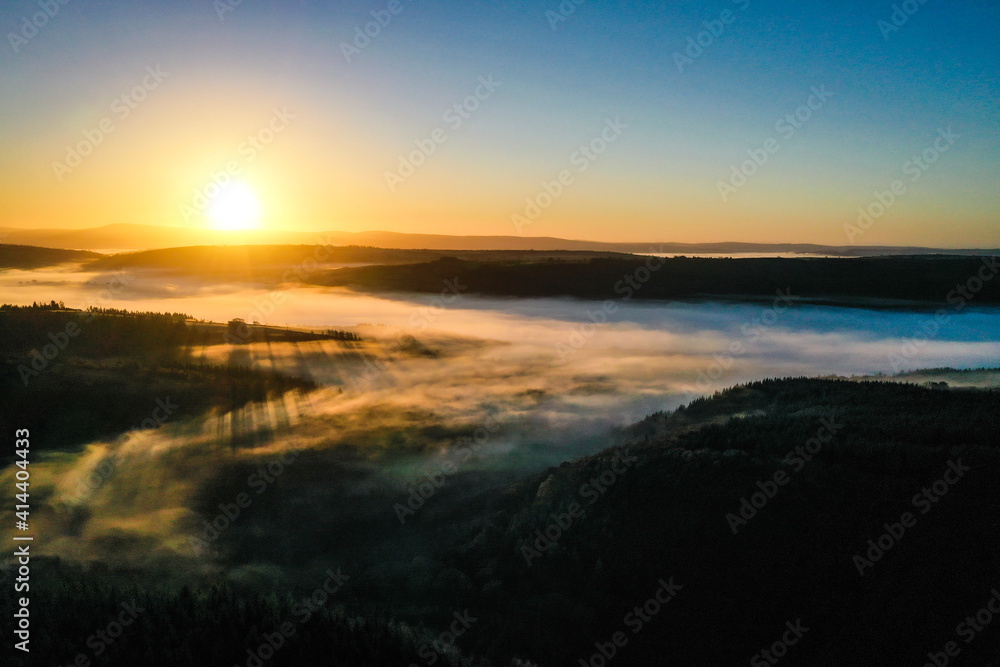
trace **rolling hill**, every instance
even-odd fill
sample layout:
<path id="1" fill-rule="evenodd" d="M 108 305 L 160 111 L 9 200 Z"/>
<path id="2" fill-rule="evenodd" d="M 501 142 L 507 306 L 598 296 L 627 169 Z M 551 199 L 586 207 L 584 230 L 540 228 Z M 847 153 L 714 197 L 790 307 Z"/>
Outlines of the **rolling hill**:
<path id="1" fill-rule="evenodd" d="M 682 254 L 721 254 L 770 253 L 854 256 L 931 254 L 944 252 L 951 254 L 978 255 L 996 253 L 997 249 L 942 249 L 921 247 L 869 246 L 840 246 L 794 243 L 777 244 L 733 242 L 699 243 L 678 243 L 661 241 L 613 243 L 545 237 L 502 235 L 491 236 L 419 234 L 380 231 L 348 232 L 341 231 L 305 232 L 278 230 L 241 231 L 237 233 L 192 227 L 172 227 L 136 224 L 112 224 L 90 229 L 42 229 L 0 228 L 0 239 L 6 243 L 93 250 L 136 250 L 201 245 L 239 245 L 304 244 L 352 245 L 404 249 L 465 250 L 580 250 L 610 252 Z"/>

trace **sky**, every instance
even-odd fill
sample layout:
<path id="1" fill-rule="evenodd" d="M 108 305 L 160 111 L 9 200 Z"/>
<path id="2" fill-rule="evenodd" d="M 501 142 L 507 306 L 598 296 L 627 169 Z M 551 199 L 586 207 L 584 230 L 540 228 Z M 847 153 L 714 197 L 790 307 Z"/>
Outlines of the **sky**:
<path id="1" fill-rule="evenodd" d="M 545 236 L 608 241 L 755 242 L 1000 248 L 1000 7 L 995 2 L 722 0 L 677 3 L 645 2 L 367 0 L 265 2 L 257 0 L 98 1 L 7 0 L 0 9 L 0 227 L 83 228 L 119 223 L 231 228 L 236 242 L 241 228 Z"/>

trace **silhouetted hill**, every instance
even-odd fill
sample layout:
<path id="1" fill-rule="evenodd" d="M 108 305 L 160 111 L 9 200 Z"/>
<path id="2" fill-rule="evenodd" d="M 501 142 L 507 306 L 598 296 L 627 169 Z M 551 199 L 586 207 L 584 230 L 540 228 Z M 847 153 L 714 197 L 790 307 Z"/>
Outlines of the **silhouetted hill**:
<path id="1" fill-rule="evenodd" d="M 379 660 L 411 659 L 427 636 L 465 610 L 477 621 L 455 642 L 467 659 L 437 664 L 509 666 L 516 655 L 540 666 L 586 664 L 601 651 L 614 651 L 614 666 L 770 664 L 760 655 L 797 627 L 802 635 L 782 653 L 781 665 L 818 667 L 920 664 L 950 641 L 957 641 L 964 665 L 987 665 L 997 657 L 1000 636 L 990 627 L 963 642 L 955 627 L 986 605 L 998 585 L 1000 488 L 1000 391 L 931 389 L 887 382 L 786 379 L 750 383 L 693 402 L 674 412 L 657 413 L 612 435 L 608 450 L 499 487 L 481 473 L 461 472 L 402 527 L 389 509 L 400 494 L 350 476 L 331 463 L 333 454 L 311 454 L 305 469 L 223 534 L 217 546 L 245 562 L 299 571 L 304 553 L 343 563 L 351 584 L 276 656 L 274 664 L 325 664 L 332 650 L 344 664 L 396 664 Z M 54 657 L 77 646 L 49 628 L 72 628 L 70 639 L 84 637 L 119 601 L 138 594 L 149 616 L 115 650 L 148 657 L 145 664 L 201 665 L 206 654 L 229 665 L 281 621 L 316 582 L 272 588 L 247 581 L 174 590 L 153 577 L 126 572 L 137 594 L 105 571 L 53 568 L 44 572 L 33 653 Z M 248 463 L 230 474 L 239 489 Z M 206 505 L 231 493 L 209 493 Z M 291 521 L 281 507 L 296 508 Z M 80 618 L 92 606 L 102 612 Z"/>
<path id="2" fill-rule="evenodd" d="M 69 250 L 21 245 L 0 244 L 0 269 L 12 268 L 26 270 L 41 268 L 72 262 L 81 262 L 101 257 L 99 253 L 75 250 Z"/>
<path id="3" fill-rule="evenodd" d="M 775 253 L 845 256 L 866 256 L 941 253 L 979 255 L 1000 252 L 996 249 L 942 249 L 902 246 L 837 246 L 802 243 L 755 243 L 737 242 L 683 243 L 647 241 L 617 243 L 530 236 L 497 235 L 493 236 L 465 236 L 377 231 L 351 232 L 337 231 L 305 232 L 278 230 L 246 230 L 231 232 L 195 227 L 178 227 L 132 224 L 113 224 L 89 229 L 33 229 L 1 228 L 5 242 L 61 248 L 136 250 L 201 245 L 323 244 L 372 246 L 384 248 L 457 250 L 580 250 L 635 253 L 696 254 Z"/>
<path id="4" fill-rule="evenodd" d="M 619 630 L 629 642 L 615 656 L 614 665 L 745 665 L 799 619 L 810 630 L 781 662 L 790 666 L 923 664 L 927 654 L 956 639 L 955 626 L 986 603 L 996 585 L 998 529 L 1000 454 L 1000 392 L 935 390 L 901 384 L 791 379 L 756 382 L 699 400 L 675 412 L 656 414 L 618 434 L 623 446 L 546 471 L 473 508 L 454 509 L 454 525 L 468 525 L 444 561 L 475 579 L 484 627 L 466 651 L 500 657 L 520 651 L 540 664 L 575 664 L 593 654 Z M 663 580 L 683 587 L 636 635 L 624 621 L 630 611 L 653 597 Z M 965 664 L 984 665 L 997 655 L 1000 635 L 991 631 L 962 649 Z M 908 511 L 916 523 L 896 538 L 880 538 Z M 879 539 L 887 549 L 866 554 Z M 570 518 L 574 502 L 583 509 L 578 518 Z"/>
<path id="5" fill-rule="evenodd" d="M 422 264 L 344 268 L 314 275 L 313 282 L 333 286 L 347 286 L 363 290 L 439 293 L 446 279 L 467 286 L 463 293 L 488 296 L 541 297 L 566 296 L 593 299 L 684 299 L 704 297 L 749 297 L 774 299 L 777 290 L 789 290 L 792 298 L 816 300 L 841 300 L 878 305 L 880 300 L 899 300 L 956 305 L 960 297 L 964 303 L 986 304 L 1000 302 L 1000 279 L 994 280 L 998 265 L 996 259 L 941 256 L 854 258 L 756 258 L 734 259 L 689 258 L 597 258 L 586 261 L 518 262 L 477 262 L 448 258 Z M 958 287 L 967 287 L 967 296 L 951 294 Z"/>
<path id="6" fill-rule="evenodd" d="M 157 269 L 192 275 L 280 279 L 287 281 L 308 281 L 319 269 L 328 270 L 330 264 L 377 264 L 381 265 L 408 264 L 433 261 L 456 254 L 452 251 L 417 249 L 394 249 L 353 246 L 282 245 L 242 245 L 238 246 L 202 246 L 170 248 L 102 256 L 87 266 L 89 270 Z M 603 257 L 629 257 L 624 253 L 581 251 L 469 250 L 456 253 L 461 257 L 475 261 L 546 261 L 550 259 L 573 259 L 580 260 Z"/>
<path id="7" fill-rule="evenodd" d="M 114 437 L 138 426 L 166 398 L 174 406 L 169 414 L 174 421 L 213 411 L 233 411 L 251 402 L 262 402 L 289 391 L 310 392 L 319 386 L 311 380 L 251 366 L 247 357 L 231 351 L 225 363 L 210 363 L 195 355 L 195 350 L 225 343 L 273 343 L 330 340 L 349 347 L 361 339 L 346 331 L 318 333 L 258 325 L 229 333 L 224 325 L 191 321 L 185 314 L 136 312 L 114 309 L 71 310 L 54 303 L 34 307 L 0 306 L 0 386 L 5 400 L 0 408 L 0 429 L 27 428 L 50 448 L 70 449 L 98 438 Z M 232 444 L 239 444 L 241 434 L 233 434 Z"/>

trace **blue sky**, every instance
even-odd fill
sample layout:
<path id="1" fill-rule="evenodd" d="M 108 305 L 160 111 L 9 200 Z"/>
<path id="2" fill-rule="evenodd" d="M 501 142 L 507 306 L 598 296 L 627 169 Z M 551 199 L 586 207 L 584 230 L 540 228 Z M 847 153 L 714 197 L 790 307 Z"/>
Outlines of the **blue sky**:
<path id="1" fill-rule="evenodd" d="M 79 227 L 123 221 L 177 224 L 177 203 L 279 105 L 299 111 L 298 121 L 247 172 L 265 204 L 267 224 L 302 229 L 384 229 L 446 233 L 508 234 L 560 170 L 572 169 L 574 182 L 520 231 L 529 235 L 621 240 L 846 242 L 845 227 L 896 179 L 906 180 L 907 190 L 856 243 L 1000 246 L 1000 131 L 1000 10 L 994 2 L 909 2 L 915 12 L 890 33 L 894 3 L 757 1 L 596 3 L 400 1 L 389 15 L 389 2 L 243 2 L 220 14 L 214 2 L 70 2 L 15 50 L 8 33 L 0 68 L 0 138 L 11 148 L 0 160 L 4 191 L 1 225 Z M 76 171 L 57 182 L 51 165 L 104 117 L 117 94 L 131 89 L 153 63 L 171 74 Z M 474 92 L 480 76 L 491 76 L 501 84 L 397 189 L 386 187 L 387 176 L 442 122 L 442 113 Z M 938 129 L 950 127 L 960 137 L 916 183 L 901 174 L 906 160 L 933 145 Z M 606 120 L 617 118 L 628 127 L 584 172 L 575 172 L 570 156 L 597 137 Z M 789 139 L 776 133 L 776 123 L 806 103 L 815 86 L 833 93 Z M 0 28 L 18 35 L 22 20 L 40 11 L 38 3 L 13 0 L 0 8 Z M 780 148 L 731 192 L 734 172 L 772 136 Z M 343 51 L 374 13 L 392 19 L 348 61 Z M 705 44 L 679 71 L 676 53 L 684 54 L 691 38 Z M 139 196 L 114 198 L 124 182 Z"/>

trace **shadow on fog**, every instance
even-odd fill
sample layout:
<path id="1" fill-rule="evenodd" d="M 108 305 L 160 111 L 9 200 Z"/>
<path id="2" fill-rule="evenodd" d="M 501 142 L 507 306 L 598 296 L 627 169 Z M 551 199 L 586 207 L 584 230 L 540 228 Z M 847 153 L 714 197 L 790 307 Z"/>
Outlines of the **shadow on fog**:
<path id="1" fill-rule="evenodd" d="M 372 545 L 389 544 L 400 528 L 393 506 L 448 462 L 462 463 L 442 487 L 440 507 L 449 507 L 521 475 L 606 448 L 609 430 L 724 387 L 764 377 L 891 373 L 894 354 L 906 369 L 941 367 L 971 368 L 990 365 L 1000 356 L 1000 310 L 963 310 L 903 356 L 903 347 L 924 329 L 929 313 L 793 305 L 779 310 L 773 303 L 617 303 L 616 311 L 595 318 L 603 303 L 564 299 L 483 299 L 463 296 L 446 305 L 429 298 L 375 297 L 337 289 L 299 288 L 273 292 L 183 281 L 164 284 L 144 274 L 113 295 L 113 306 L 138 310 L 187 312 L 198 318 L 221 321 L 234 317 L 308 327 L 354 327 L 365 341 L 356 345 L 326 340 L 199 345 L 185 351 L 185 357 L 207 363 L 235 365 L 300 377 L 322 385 L 318 391 L 292 393 L 90 444 L 84 451 L 38 460 L 33 480 L 47 504 L 37 511 L 39 526 L 51 537 L 43 548 L 64 558 L 146 565 L 193 558 L 187 542 L 216 508 L 247 488 L 249 475 L 285 452 L 302 452 L 299 462 L 273 483 L 284 492 L 263 495 L 244 523 L 211 545 L 220 558 L 289 564 L 340 548 L 327 542 L 340 531 Z M 95 295 L 105 279 L 92 276 L 63 290 L 9 281 L 9 300 L 27 302 L 42 296 L 74 302 Z M 313 523 L 315 540 L 285 521 L 293 513 Z M 79 486 L 109 465 L 113 471 L 82 497 Z M 259 535 L 288 535 L 290 548 L 262 545 Z M 470 437 L 478 446 L 475 457 L 457 461 Z M 420 346 L 400 345 L 412 335 Z"/>

